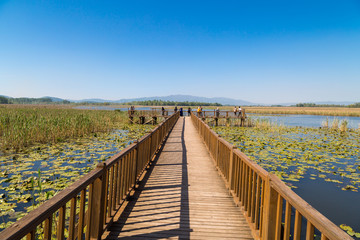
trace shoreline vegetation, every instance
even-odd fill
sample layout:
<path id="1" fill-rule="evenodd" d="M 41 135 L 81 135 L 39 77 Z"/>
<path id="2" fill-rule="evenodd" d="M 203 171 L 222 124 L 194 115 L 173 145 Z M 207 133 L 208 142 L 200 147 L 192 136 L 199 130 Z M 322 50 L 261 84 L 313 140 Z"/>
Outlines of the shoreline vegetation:
<path id="1" fill-rule="evenodd" d="M 360 108 L 355 108 L 333 107 L 279 107 L 255 107 L 249 106 L 247 107 L 243 107 L 246 109 L 246 113 L 265 114 L 271 114 L 294 115 L 313 115 L 334 116 L 360 117 Z"/>
<path id="2" fill-rule="evenodd" d="M 51 144 L 65 141 L 71 139 L 79 138 L 89 136 L 94 136 L 99 133 L 109 132 L 115 128 L 127 122 L 127 117 L 125 112 L 101 110 L 96 111 L 88 110 L 72 109 L 67 107 L 50 105 L 2 105 L 0 108 L 0 152 L 4 153 L 9 151 L 13 151 L 17 152 L 35 144 Z"/>

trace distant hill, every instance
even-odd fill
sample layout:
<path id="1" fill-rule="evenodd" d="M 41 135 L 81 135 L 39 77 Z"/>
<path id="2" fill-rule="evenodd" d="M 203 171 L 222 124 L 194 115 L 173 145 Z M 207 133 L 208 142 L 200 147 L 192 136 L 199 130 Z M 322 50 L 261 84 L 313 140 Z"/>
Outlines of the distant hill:
<path id="1" fill-rule="evenodd" d="M 83 102 L 94 103 L 105 103 L 103 102 L 117 103 L 116 101 L 110 100 L 101 99 L 95 98 L 91 98 L 93 99 L 88 99 L 74 100 L 70 100 L 68 101 L 79 103 Z"/>
<path id="2" fill-rule="evenodd" d="M 66 99 L 63 99 L 55 97 L 48 96 L 45 96 L 41 98 L 46 98 L 51 99 L 52 102 L 62 102 Z"/>
<path id="3" fill-rule="evenodd" d="M 253 103 L 248 101 L 237 99 L 228 98 L 222 97 L 211 97 L 213 98 L 195 96 L 189 95 L 182 95 L 178 95 L 160 96 L 149 97 L 133 98 L 114 100 L 108 100 L 96 98 L 76 100 L 65 99 L 54 97 L 49 96 L 45 96 L 40 98 L 14 98 L 4 95 L 0 95 L 0 97 L 4 97 L 15 103 L 47 103 L 45 102 L 54 103 L 59 103 L 63 102 L 65 103 L 72 102 L 79 103 L 83 102 L 92 103 L 122 103 L 138 101 L 159 100 L 165 101 L 186 102 L 186 101 L 191 102 L 215 103 L 219 103 L 223 105 L 238 106 L 255 106 L 253 105 L 266 106 L 276 105 L 283 106 L 289 106 L 298 104 L 298 102 L 293 102 L 274 104 L 265 104 Z M 357 102 L 351 101 L 338 101 L 340 102 L 332 101 L 320 101 L 318 102 L 311 102 L 320 105 L 342 105 L 346 106 Z"/>
<path id="4" fill-rule="evenodd" d="M 122 103 L 136 101 L 157 100 L 170 101 L 185 102 L 183 101 L 194 102 L 215 103 L 219 103 L 223 105 L 257 105 L 255 104 L 247 101 L 228 98 L 219 97 L 215 97 L 211 98 L 194 96 L 188 95 L 171 95 L 169 96 L 164 96 L 146 97 L 142 98 L 124 99 L 117 100 L 112 102 L 118 103 Z"/>

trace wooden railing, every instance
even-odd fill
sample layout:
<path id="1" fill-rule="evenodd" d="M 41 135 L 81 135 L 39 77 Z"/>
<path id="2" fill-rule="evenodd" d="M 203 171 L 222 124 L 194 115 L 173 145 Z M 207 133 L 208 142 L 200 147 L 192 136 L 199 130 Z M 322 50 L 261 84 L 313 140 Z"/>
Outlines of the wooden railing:
<path id="1" fill-rule="evenodd" d="M 178 113 L 174 114 L 148 134 L 129 146 L 113 157 L 104 162 L 97 165 L 96 169 L 87 174 L 67 188 L 63 190 L 53 197 L 5 230 L 0 233 L 0 240 L 11 239 L 20 239 L 26 236 L 26 239 L 50 239 L 54 238 L 59 239 L 99 239 L 103 233 L 111 223 L 116 212 L 122 211 L 126 203 L 126 199 L 132 191 L 149 163 L 153 158 L 179 117 Z"/>
<path id="2" fill-rule="evenodd" d="M 293 240 L 304 239 L 310 240 L 314 239 L 315 229 L 320 232 L 322 240 L 331 239 L 352 239 L 352 238 L 301 198 L 280 180 L 276 175 L 269 173 L 248 158 L 248 157 L 218 135 L 206 124 L 192 113 L 191 117 L 194 123 L 205 143 L 214 161 L 234 199 L 235 203 L 243 209 L 246 218 L 252 230 L 253 235 L 255 239 L 289 239 L 291 234 Z M 301 224 L 306 221 L 306 230 Z"/>

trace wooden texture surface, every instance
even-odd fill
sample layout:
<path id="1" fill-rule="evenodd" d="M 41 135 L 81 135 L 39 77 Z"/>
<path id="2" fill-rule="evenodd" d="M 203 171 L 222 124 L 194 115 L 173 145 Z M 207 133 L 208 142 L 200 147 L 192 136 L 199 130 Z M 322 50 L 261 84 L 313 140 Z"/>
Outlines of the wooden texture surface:
<path id="1" fill-rule="evenodd" d="M 252 239 L 251 231 L 240 209 L 236 207 L 232 198 L 226 189 L 223 181 L 216 170 L 212 160 L 189 117 L 181 117 L 169 137 L 159 157 L 154 163 L 146 177 L 141 183 L 133 198 L 129 203 L 123 213 L 103 235 L 103 239 Z"/>

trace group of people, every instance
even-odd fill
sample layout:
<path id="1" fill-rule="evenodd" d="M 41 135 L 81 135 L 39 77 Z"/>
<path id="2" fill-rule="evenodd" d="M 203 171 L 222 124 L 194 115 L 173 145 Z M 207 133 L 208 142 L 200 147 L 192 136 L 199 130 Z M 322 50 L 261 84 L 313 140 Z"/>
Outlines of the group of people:
<path id="1" fill-rule="evenodd" d="M 233 112 L 234 110 L 234 114 L 236 117 L 238 113 L 239 118 L 241 116 L 242 110 L 240 106 L 238 107 L 235 106 Z"/>
<path id="2" fill-rule="evenodd" d="M 242 111 L 241 106 L 236 107 L 236 105 L 233 110 L 235 116 L 237 116 L 241 117 Z M 180 115 L 180 116 L 184 116 L 184 111 L 182 107 L 178 108 L 176 105 L 174 108 L 174 112 L 177 112 L 179 109 Z M 203 113 L 203 109 L 200 105 L 196 110 L 198 117 L 202 117 Z M 162 116 L 164 116 L 168 114 L 164 107 L 161 108 L 162 114 Z M 216 117 L 219 117 L 220 115 L 220 111 L 218 106 L 215 111 Z M 135 107 L 131 105 L 130 109 L 131 115 L 133 115 L 135 111 Z M 189 117 L 191 114 L 192 109 L 190 107 L 187 109 L 188 115 Z"/>
<path id="3" fill-rule="evenodd" d="M 184 112 L 183 114 L 184 111 L 182 107 L 179 109 L 180 115 L 180 116 L 184 116 Z M 189 106 L 188 111 L 188 116 L 192 115 L 191 114 L 191 109 Z M 175 106 L 174 110 L 175 114 L 178 110 L 177 106 Z"/>

